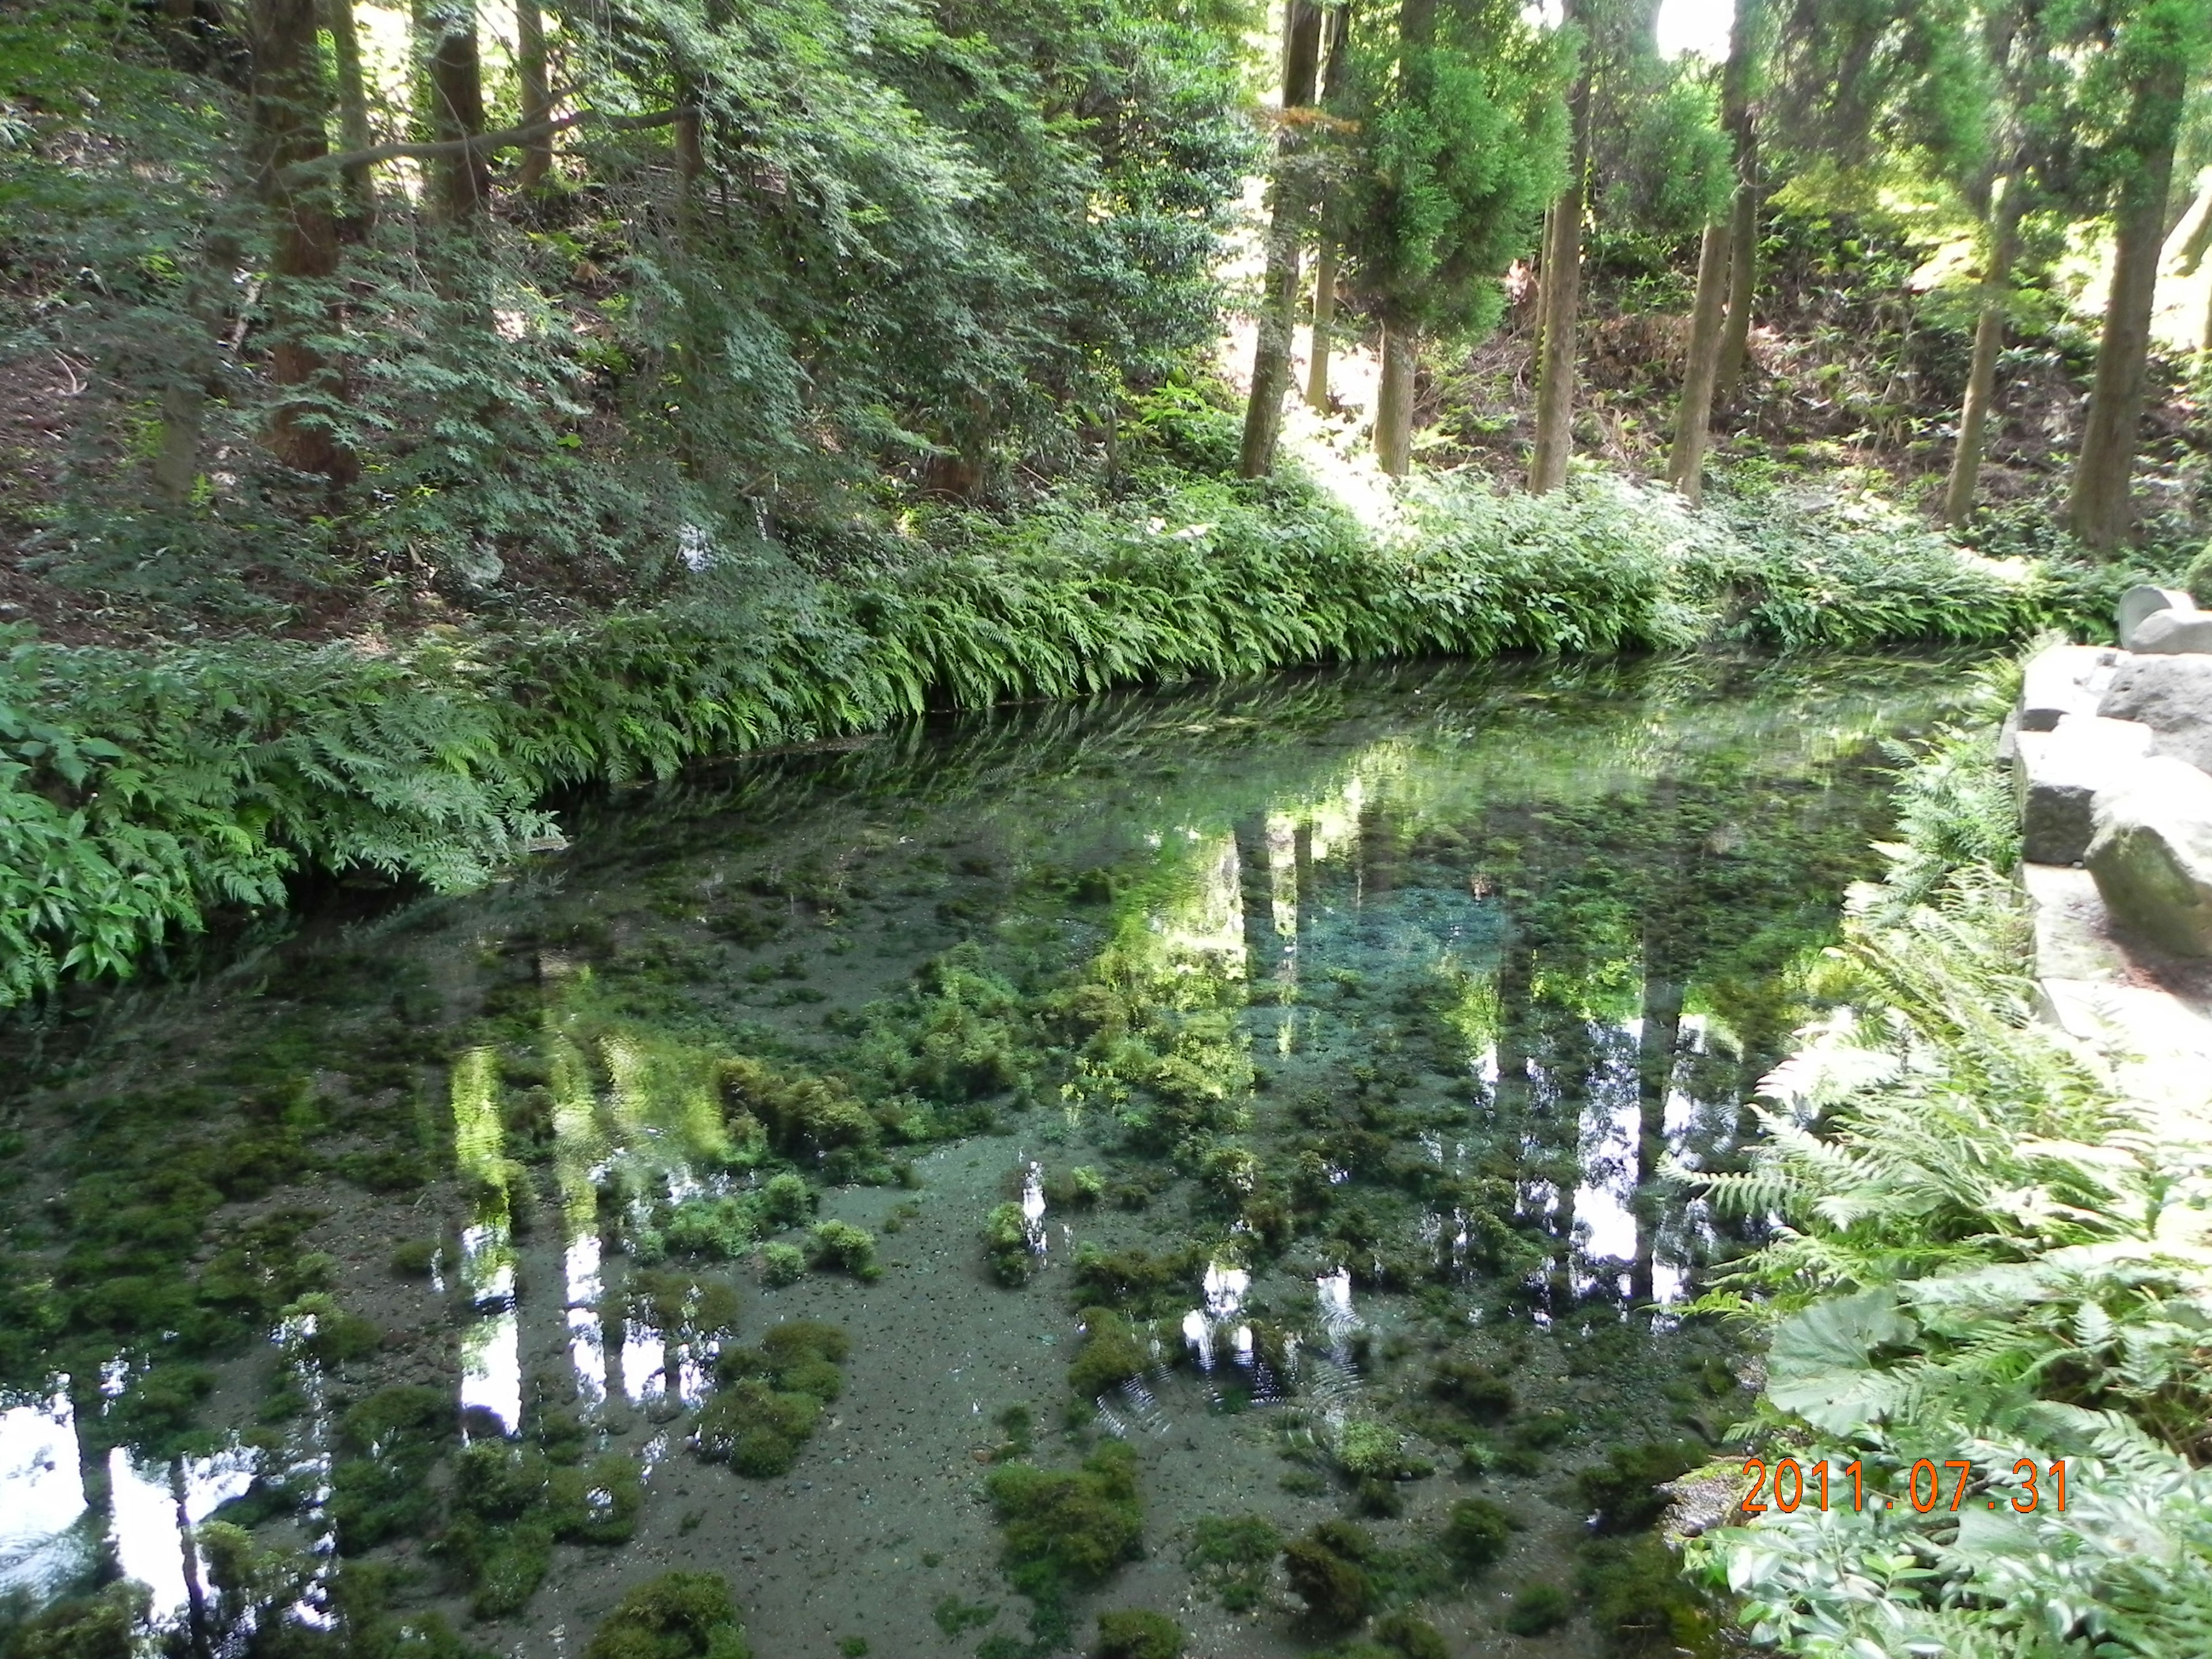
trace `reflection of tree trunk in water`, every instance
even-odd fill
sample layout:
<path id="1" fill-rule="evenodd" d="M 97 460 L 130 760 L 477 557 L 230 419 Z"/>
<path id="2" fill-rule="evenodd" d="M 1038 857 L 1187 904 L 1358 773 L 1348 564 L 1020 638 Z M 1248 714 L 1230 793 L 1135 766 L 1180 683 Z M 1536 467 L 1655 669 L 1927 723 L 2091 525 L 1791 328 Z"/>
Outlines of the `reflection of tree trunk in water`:
<path id="1" fill-rule="evenodd" d="M 1358 860 L 1362 905 L 1387 895 L 1395 887 L 1395 846 L 1393 827 L 1387 810 L 1378 802 L 1367 803 L 1360 816 Z"/>
<path id="2" fill-rule="evenodd" d="M 1256 982 L 1274 974 L 1279 943 L 1274 923 L 1273 886 L 1266 821 L 1256 815 L 1238 821 L 1234 832 L 1238 869 L 1240 904 L 1248 982 Z"/>
<path id="3" fill-rule="evenodd" d="M 211 1650 L 208 1614 L 188 1503 L 189 1487 L 185 1462 L 181 1456 L 172 1459 L 169 1472 L 170 1490 L 173 1500 L 187 1603 L 187 1634 L 193 1659 L 205 1659 Z"/>
<path id="4" fill-rule="evenodd" d="M 1659 960 L 1660 951 L 1647 936 L 1638 1060 L 1638 1126 L 1634 1194 L 1630 1206 L 1637 1230 L 1637 1250 L 1632 1278 L 1632 1301 L 1648 1304 L 1655 1299 L 1654 1273 L 1659 1218 L 1656 1212 L 1656 1186 L 1665 1151 L 1665 1112 L 1679 1051 L 1685 987 L 1680 980 L 1664 972 Z"/>
<path id="5" fill-rule="evenodd" d="M 1496 1079 L 1493 1088 L 1493 1112 L 1498 1123 L 1510 1132 L 1516 1131 L 1526 1114 L 1530 1092 L 1531 1022 L 1534 951 L 1533 945 L 1517 929 L 1507 942 L 1496 981 L 1498 1018 L 1496 1042 Z"/>
<path id="6" fill-rule="evenodd" d="M 114 1546 L 112 1483 L 106 1446 L 95 1432 L 106 1402 L 97 1374 L 70 1378 L 70 1395 L 79 1475 L 86 1507 L 77 1523 L 89 1547 L 91 1562 L 88 1577 L 94 1585 L 104 1585 L 121 1576 Z"/>

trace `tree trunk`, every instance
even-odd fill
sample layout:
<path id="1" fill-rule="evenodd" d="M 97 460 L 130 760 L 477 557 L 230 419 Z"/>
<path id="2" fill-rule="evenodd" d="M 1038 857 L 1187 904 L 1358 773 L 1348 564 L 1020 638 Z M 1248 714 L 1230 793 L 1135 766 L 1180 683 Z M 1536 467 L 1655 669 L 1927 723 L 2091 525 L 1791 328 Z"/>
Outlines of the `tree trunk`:
<path id="1" fill-rule="evenodd" d="M 1748 340 L 1756 290 L 1759 217 L 1759 192 L 1756 177 L 1755 145 L 1746 160 L 1747 175 L 1740 180 L 1734 198 L 1730 231 L 1729 297 L 1716 376 L 1715 399 L 1719 408 L 1733 408 L 1740 392 L 1747 357 Z"/>
<path id="2" fill-rule="evenodd" d="M 1668 481 L 1693 504 L 1699 500 L 1713 399 L 1719 376 L 1726 301 L 1730 285 L 1732 225 L 1708 223 L 1701 240 L 1697 289 L 1683 390 L 1668 465 Z M 1751 72 L 1758 27 L 1758 0 L 1739 0 L 1723 78 L 1723 121 L 1733 141 L 1733 159 L 1741 192 L 1753 167 Z M 1747 327 L 1749 307 L 1747 294 L 1740 313 Z"/>
<path id="3" fill-rule="evenodd" d="M 1583 224 L 1589 163 L 1591 76 L 1586 65 L 1571 93 L 1571 144 L 1569 181 L 1553 207 L 1542 255 L 1536 431 L 1529 480 L 1531 492 L 1542 494 L 1564 483 L 1572 448 L 1572 418 Z M 1575 23 L 1580 7 L 1568 0 L 1563 9 L 1563 26 Z"/>
<path id="4" fill-rule="evenodd" d="M 2174 111 L 2122 186 L 2115 219 L 2114 265 L 2088 411 L 2080 446 L 2069 506 L 2069 526 L 2077 538 L 2098 552 L 2116 550 L 2129 535 L 2132 518 L 2131 476 L 2148 377 L 2147 364 L 2154 293 L 2185 77 L 2185 65 L 2178 59 L 2157 70 L 2157 79 L 2142 94 L 2145 102 L 2162 102 Z"/>
<path id="5" fill-rule="evenodd" d="M 520 93 L 520 125 L 537 125 L 550 117 L 551 105 L 543 15 L 536 0 L 516 0 L 517 68 Z M 528 193 L 542 188 L 550 174 L 553 151 L 550 134 L 526 143 L 516 178 L 517 190 Z"/>
<path id="6" fill-rule="evenodd" d="M 1300 243 L 1308 207 L 1306 194 L 1291 171 L 1300 143 L 1295 129 L 1286 123 L 1277 148 L 1278 164 L 1251 386 L 1240 451 L 1240 476 L 1249 478 L 1263 477 L 1271 470 L 1281 422 L 1283 400 L 1289 387 L 1291 348 L 1298 288 Z M 1285 21 L 1285 65 L 1281 106 L 1285 112 L 1314 103 L 1319 67 L 1322 14 L 1315 0 L 1287 0 Z"/>
<path id="7" fill-rule="evenodd" d="M 2016 173 L 2006 184 L 1993 216 L 1989 264 L 1984 280 L 1969 377 L 1961 409 L 1959 432 L 1943 506 L 1944 523 L 1954 526 L 1963 525 L 1972 514 L 1984 448 L 1987 422 L 1995 392 L 1997 362 L 2003 347 L 2011 274 L 2019 251 L 2021 222 L 2026 201 L 2025 180 Z"/>
<path id="8" fill-rule="evenodd" d="M 1671 484 L 1693 504 L 1701 498 L 1703 463 L 1707 446 L 1711 406 L 1717 373 L 1723 307 L 1729 249 L 1728 227 L 1718 223 L 1707 224 L 1702 236 L 1697 287 L 1684 383 L 1667 473 Z"/>
<path id="9" fill-rule="evenodd" d="M 331 34 L 338 94 L 339 131 L 345 150 L 365 150 L 374 143 L 353 0 L 324 0 L 325 21 Z M 343 169 L 346 233 L 349 240 L 360 240 L 374 226 L 376 210 L 374 179 L 369 163 L 357 163 Z"/>
<path id="10" fill-rule="evenodd" d="M 272 380 L 279 389 L 307 388 L 320 398 L 343 398 L 344 384 L 307 343 L 307 334 L 328 317 L 323 303 L 297 292 L 296 284 L 327 280 L 337 268 L 338 249 L 330 184 L 324 177 L 294 181 L 283 169 L 325 154 L 324 92 L 318 46 L 315 0 L 254 0 L 252 112 L 275 231 L 268 302 L 276 320 L 270 357 Z M 298 471 L 320 472 L 343 483 L 355 475 L 355 465 L 308 401 L 280 401 L 270 421 L 270 444 L 279 460 Z"/>
<path id="11" fill-rule="evenodd" d="M 1416 369 L 1416 342 L 1407 329 L 1385 321 L 1382 342 L 1382 370 L 1375 420 L 1375 447 L 1381 469 L 1393 477 L 1404 477 L 1409 471 Z"/>
<path id="12" fill-rule="evenodd" d="M 1273 976 L 1281 945 L 1274 922 L 1273 874 L 1267 823 L 1263 814 L 1240 819 L 1232 830 L 1238 866 L 1240 908 L 1248 984 Z"/>
<path id="13" fill-rule="evenodd" d="M 480 135 L 485 129 L 475 0 L 418 0 L 417 20 L 427 68 L 422 88 L 432 142 L 459 142 Z M 465 147 L 441 161 L 431 192 L 440 216 L 449 224 L 464 224 L 484 209 L 490 191 L 488 158 L 482 150 Z"/>
<path id="14" fill-rule="evenodd" d="M 1336 246 L 1325 233 L 1316 254 L 1309 372 L 1305 397 L 1310 407 L 1326 413 L 1329 406 L 1329 372 L 1338 275 L 1338 257 Z"/>

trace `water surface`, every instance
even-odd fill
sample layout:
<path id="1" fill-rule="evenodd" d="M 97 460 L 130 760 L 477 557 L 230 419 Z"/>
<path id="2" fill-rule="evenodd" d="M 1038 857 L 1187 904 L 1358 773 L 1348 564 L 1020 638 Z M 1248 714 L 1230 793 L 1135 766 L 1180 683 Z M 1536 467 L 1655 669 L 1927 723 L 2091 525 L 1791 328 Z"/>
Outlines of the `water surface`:
<path id="1" fill-rule="evenodd" d="M 1203 1654 L 1303 1653 L 1319 1643 L 1277 1569 L 1240 1595 L 1187 1558 L 1202 1518 L 1261 1516 L 1286 1537 L 1356 1514 L 1394 1565 L 1377 1577 L 1461 1652 L 1598 1653 L 1588 1616 L 1530 1639 L 1500 1633 L 1513 1595 L 1587 1568 L 1588 1468 L 1619 1448 L 1710 1443 L 1744 1407 L 1728 1333 L 1680 1310 L 1743 1237 L 1687 1197 L 1668 1160 L 1714 1168 L 1741 1151 L 1744 1098 L 1818 1000 L 1820 954 L 1884 826 L 1881 744 L 1941 716 L 1956 662 L 1688 660 L 1578 667 L 1401 667 L 1012 710 L 738 764 L 569 811 L 573 845 L 479 896 L 331 909 L 192 980 L 87 998 L 9 1032 L 0 1178 L 8 1231 L 0 1336 L 0 1620 L 129 1579 L 149 1632 L 176 1653 L 465 1651 L 575 1654 L 625 1588 L 675 1567 L 726 1573 L 759 1655 L 1048 1653 L 1085 1644 L 1101 1607 L 1172 1613 Z M 1066 1468 L 1113 1437 L 1136 1449 L 1143 1554 L 1042 1610 L 1009 1585 L 985 1479 L 1013 1462 Z M 1479 1494 L 1522 1521 L 1504 1560 L 1465 1577 L 1436 1554 L 1446 1510 Z M 755 1345 L 793 1320 L 844 1331 L 836 1370 L 773 1370 Z M 1103 1324 L 1141 1350 L 1141 1375 L 1079 1394 L 1068 1368 Z"/>

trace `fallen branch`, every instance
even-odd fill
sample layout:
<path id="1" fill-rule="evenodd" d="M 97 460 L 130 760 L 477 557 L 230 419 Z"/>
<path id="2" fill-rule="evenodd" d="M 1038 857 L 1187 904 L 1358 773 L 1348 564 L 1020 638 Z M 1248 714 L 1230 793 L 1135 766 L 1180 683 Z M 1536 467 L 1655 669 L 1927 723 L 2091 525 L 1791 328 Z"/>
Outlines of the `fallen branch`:
<path id="1" fill-rule="evenodd" d="M 592 110 L 453 140 L 417 143 L 394 143 L 317 156 L 286 167 L 277 176 L 289 184 L 327 173 L 398 159 L 438 160 L 521 146 L 591 121 L 616 130 L 630 131 L 669 125 L 696 111 L 680 107 L 638 115 L 616 115 Z"/>

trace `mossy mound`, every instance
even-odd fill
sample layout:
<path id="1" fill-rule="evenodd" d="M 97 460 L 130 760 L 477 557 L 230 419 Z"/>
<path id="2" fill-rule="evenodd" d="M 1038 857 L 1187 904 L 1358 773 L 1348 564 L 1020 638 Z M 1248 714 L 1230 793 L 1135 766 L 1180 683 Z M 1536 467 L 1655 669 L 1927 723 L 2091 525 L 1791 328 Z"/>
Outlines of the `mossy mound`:
<path id="1" fill-rule="evenodd" d="M 1501 1621 L 1504 1629 L 1513 1634 L 1523 1636 L 1544 1635 L 1566 1623 L 1573 1615 L 1573 1604 L 1566 1593 L 1553 1584 L 1540 1583 L 1524 1587 L 1516 1595 Z"/>
<path id="2" fill-rule="evenodd" d="M 1108 1308 L 1086 1308 L 1081 1316 L 1085 1341 L 1066 1370 L 1070 1390 L 1083 1399 L 1095 1399 L 1147 1370 L 1152 1361 L 1149 1349 L 1127 1321 Z"/>
<path id="3" fill-rule="evenodd" d="M 1636 1539 L 1595 1539 L 1585 1548 L 1577 1586 L 1588 1602 L 1590 1619 L 1611 1652 L 1626 1659 L 1671 1659 L 1680 1654 L 1708 1655 L 1719 1651 L 1723 1625 L 1719 1611 L 1683 1573 L 1680 1559 L 1658 1537 L 1648 1534 Z"/>
<path id="4" fill-rule="evenodd" d="M 1293 1592 L 1304 1605 L 1308 1623 L 1318 1630 L 1341 1630 L 1358 1624 L 1371 1609 L 1376 1598 L 1376 1587 L 1364 1565 L 1374 1558 L 1374 1543 L 1364 1528 L 1346 1522 L 1325 1522 L 1285 1547 L 1283 1559 Z"/>
<path id="5" fill-rule="evenodd" d="M 1268 1572 L 1284 1542 L 1279 1529 L 1263 1516 L 1203 1516 L 1194 1526 L 1191 1541 L 1185 1553 L 1183 1563 L 1200 1585 L 1215 1595 L 1225 1609 L 1233 1613 L 1247 1612 L 1257 1607 L 1264 1596 Z"/>
<path id="6" fill-rule="evenodd" d="M 584 1652 L 584 1659 L 752 1659 L 740 1622 L 740 1615 L 726 1580 L 719 1574 L 672 1572 L 643 1583 L 629 1590 L 599 1626 Z"/>
<path id="7" fill-rule="evenodd" d="M 1464 1571 L 1477 1571 L 1501 1559 L 1510 1546 L 1512 1534 L 1522 1525 L 1517 1519 L 1498 1504 L 1480 1498 L 1455 1501 L 1449 1509 L 1442 1545 L 1450 1559 Z"/>
<path id="8" fill-rule="evenodd" d="M 1097 1621 L 1097 1638 L 1091 1650 L 1093 1659 L 1182 1659 L 1186 1639 L 1183 1631 L 1172 1619 L 1149 1609 L 1126 1609 L 1101 1613 Z"/>
<path id="9" fill-rule="evenodd" d="M 1034 1274 L 1039 1260 L 1028 1218 L 1019 1203 L 1007 1202 L 996 1206 L 987 1217 L 982 1231 L 982 1243 L 994 1278 L 1002 1285 L 1013 1287 L 1026 1284 Z"/>
<path id="10" fill-rule="evenodd" d="M 1605 1464 L 1577 1473 L 1577 1488 L 1602 1530 L 1614 1534 L 1640 1531 L 1654 1524 L 1663 1514 L 1668 1499 L 1657 1487 L 1706 1462 L 1706 1449 L 1690 1441 L 1671 1441 L 1610 1449 Z"/>
<path id="11" fill-rule="evenodd" d="M 1121 1441 L 1109 1441 L 1091 1454 L 1075 1471 L 1048 1471 L 1019 1462 L 994 1468 L 985 1485 L 1003 1532 L 1006 1559 L 1015 1587 L 1042 1604 L 1059 1604 L 1069 1591 L 1098 1583 L 1141 1551 L 1142 1510 L 1137 1489 L 1135 1453 Z"/>
<path id="12" fill-rule="evenodd" d="M 702 1459 L 727 1463 L 739 1474 L 762 1478 L 788 1473 L 817 1426 L 823 1407 L 842 1393 L 842 1374 L 838 1364 L 849 1353 L 849 1338 L 842 1329 L 814 1321 L 791 1321 L 770 1328 L 758 1346 L 726 1349 L 716 1362 L 717 1390 L 699 1413 L 692 1443 Z"/>

